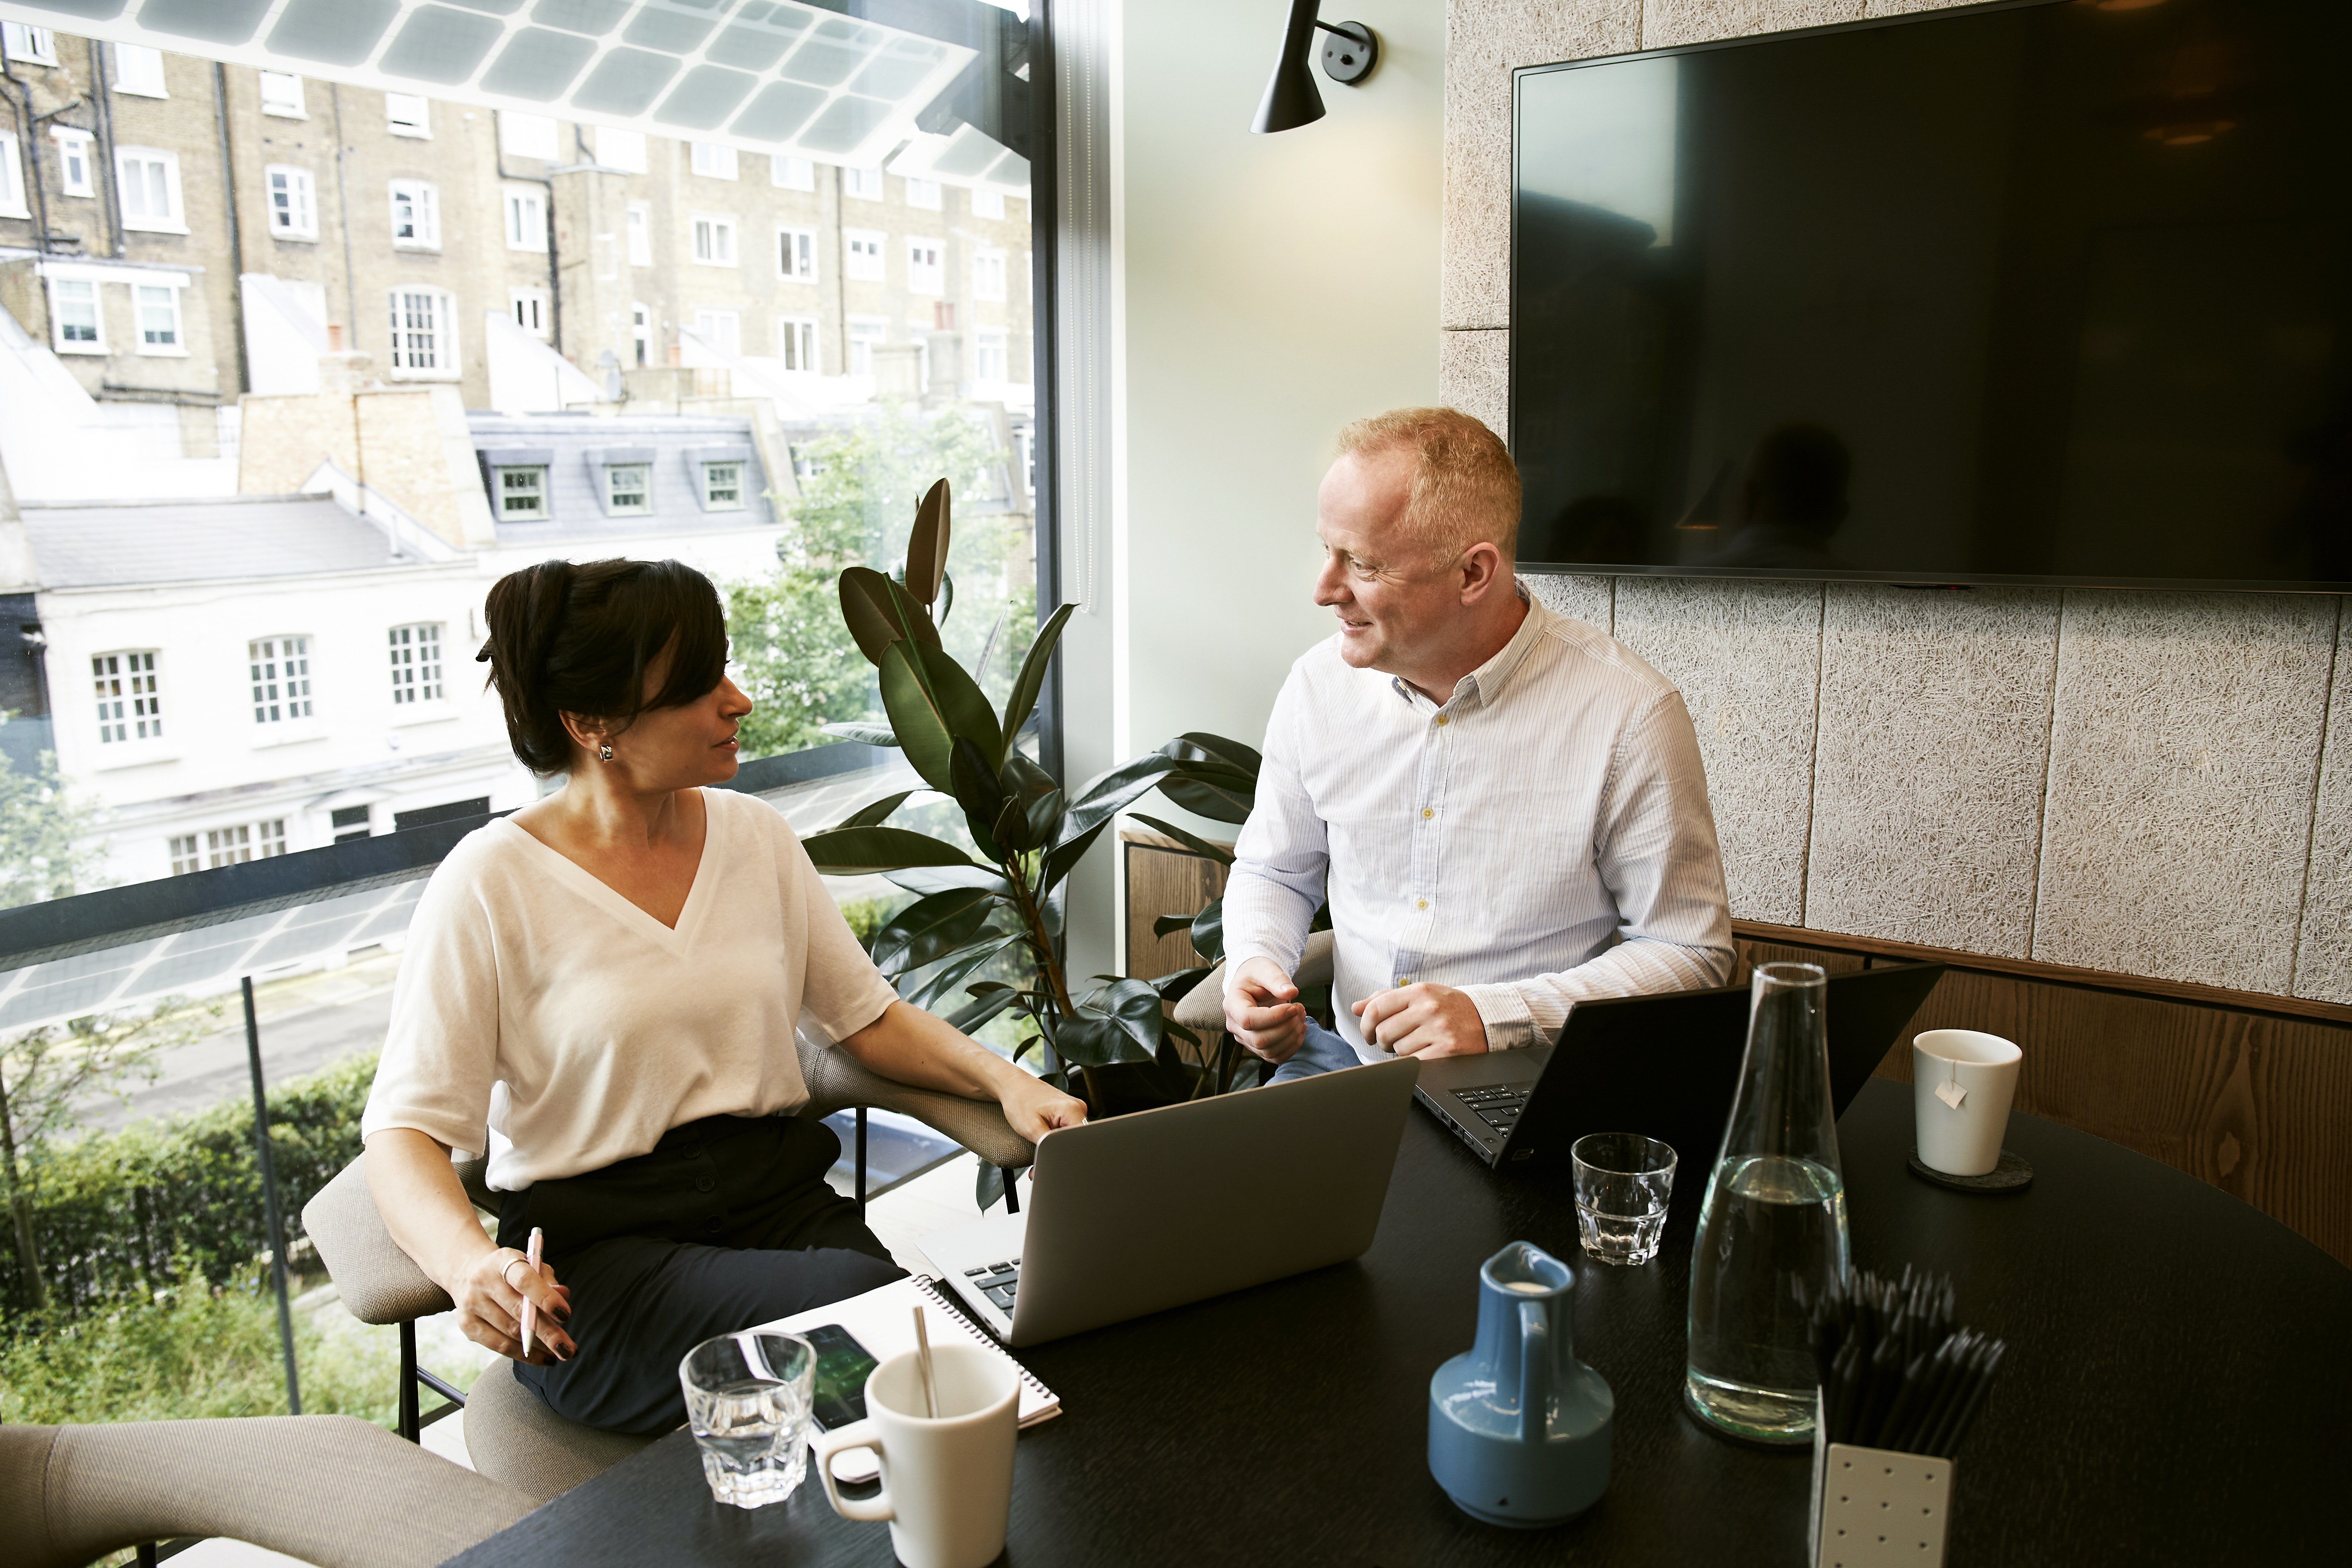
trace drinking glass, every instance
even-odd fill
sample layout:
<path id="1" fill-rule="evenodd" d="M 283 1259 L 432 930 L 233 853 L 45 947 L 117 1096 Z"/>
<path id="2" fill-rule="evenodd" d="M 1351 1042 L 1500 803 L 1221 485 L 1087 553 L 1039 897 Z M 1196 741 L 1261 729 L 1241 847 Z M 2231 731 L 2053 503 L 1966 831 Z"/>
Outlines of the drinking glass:
<path id="1" fill-rule="evenodd" d="M 1614 1132 L 1589 1134 L 1573 1142 L 1571 1155 L 1580 1240 L 1585 1251 L 1598 1261 L 1613 1265 L 1641 1265 L 1654 1259 L 1661 1245 L 1677 1160 L 1675 1151 L 1664 1142 L 1639 1134 Z"/>
<path id="2" fill-rule="evenodd" d="M 680 1361 L 679 1376 L 708 1483 L 716 1500 L 748 1510 L 783 1500 L 801 1484 L 805 1473 L 815 1353 L 807 1341 L 796 1334 L 762 1331 L 723 1335 L 698 1344 Z"/>

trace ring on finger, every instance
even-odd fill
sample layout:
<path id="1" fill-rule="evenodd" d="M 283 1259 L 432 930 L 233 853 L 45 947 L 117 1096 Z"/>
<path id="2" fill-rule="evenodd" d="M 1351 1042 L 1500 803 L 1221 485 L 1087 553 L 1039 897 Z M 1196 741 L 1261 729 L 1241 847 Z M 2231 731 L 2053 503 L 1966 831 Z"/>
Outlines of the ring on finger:
<path id="1" fill-rule="evenodd" d="M 509 1289 L 519 1289 L 511 1279 L 511 1268 L 519 1264 L 528 1266 L 529 1260 L 526 1256 L 517 1255 L 502 1266 L 500 1278 L 503 1283 L 507 1284 Z"/>

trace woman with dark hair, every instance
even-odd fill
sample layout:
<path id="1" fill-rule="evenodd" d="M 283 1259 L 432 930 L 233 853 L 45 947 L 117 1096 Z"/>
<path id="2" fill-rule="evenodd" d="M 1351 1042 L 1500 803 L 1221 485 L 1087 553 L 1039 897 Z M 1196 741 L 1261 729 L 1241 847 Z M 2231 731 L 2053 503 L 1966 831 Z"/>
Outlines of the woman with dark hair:
<path id="1" fill-rule="evenodd" d="M 1032 1141 L 1084 1119 L 1084 1107 L 900 999 L 858 946 L 782 816 L 752 796 L 708 788 L 735 775 L 738 724 L 752 705 L 726 676 L 724 618 L 710 582 L 677 562 L 557 562 L 509 574 L 490 590 L 486 649 L 516 754 L 540 774 L 569 773 L 562 790 L 467 836 L 432 877 L 411 925 L 383 1053 L 363 1121 L 370 1189 L 395 1242 L 451 1296 L 466 1335 L 502 1354 L 558 1415 L 608 1430 L 658 1433 L 685 1418 L 675 1366 L 693 1343 L 870 1289 L 899 1275 L 887 1250 L 824 1178 L 840 1152 L 831 1130 L 789 1113 L 807 1101 L 793 1037 L 802 1021 L 886 1078 L 1001 1104 L 1013 1128 Z M 450 1161 L 488 1142 L 489 1186 L 502 1194 L 496 1246 L 484 1236 Z M 539 1334 L 526 1354 L 519 1328 L 525 1297 L 539 1307 Z M 543 1268 L 534 1271 L 522 1248 L 533 1227 L 544 1230 Z"/>

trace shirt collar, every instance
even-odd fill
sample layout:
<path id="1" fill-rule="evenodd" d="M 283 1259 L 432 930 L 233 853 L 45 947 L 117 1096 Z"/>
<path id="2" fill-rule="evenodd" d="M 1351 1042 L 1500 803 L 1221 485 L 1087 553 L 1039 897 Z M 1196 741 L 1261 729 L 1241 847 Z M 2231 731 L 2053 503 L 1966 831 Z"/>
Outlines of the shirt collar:
<path id="1" fill-rule="evenodd" d="M 1490 707 L 1497 700 L 1506 684 L 1524 661 L 1549 624 L 1559 617 L 1528 592 L 1524 583 L 1515 578 L 1514 590 L 1528 610 L 1513 637 L 1484 664 L 1461 679 L 1443 708 L 1468 697 L 1483 707 Z M 1411 704 L 1427 700 L 1399 677 L 1389 677 L 1390 687 Z"/>

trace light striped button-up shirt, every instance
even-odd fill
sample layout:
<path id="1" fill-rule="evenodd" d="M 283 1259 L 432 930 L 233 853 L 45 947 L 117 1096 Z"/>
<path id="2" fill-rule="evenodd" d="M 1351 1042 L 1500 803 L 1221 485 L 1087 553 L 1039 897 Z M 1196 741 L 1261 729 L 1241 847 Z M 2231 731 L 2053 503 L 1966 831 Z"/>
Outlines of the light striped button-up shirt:
<path id="1" fill-rule="evenodd" d="M 1554 1042 L 1578 999 L 1711 986 L 1728 981 L 1736 958 L 1717 847 L 1694 727 L 1678 690 L 1642 659 L 1598 630 L 1532 601 L 1517 635 L 1437 707 L 1401 679 L 1345 664 L 1335 636 L 1295 662 L 1270 716 L 1255 807 L 1240 836 L 1223 908 L 1228 980 L 1245 960 L 1261 955 L 1295 973 L 1313 912 L 1328 890 L 1335 937 L 1334 1016 L 1340 1030 L 1368 1061 L 1385 1054 L 1365 1043 L 1351 1003 L 1420 980 L 1460 987 L 1475 1001 L 1492 1049 Z"/>

